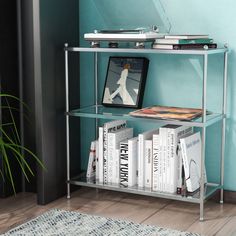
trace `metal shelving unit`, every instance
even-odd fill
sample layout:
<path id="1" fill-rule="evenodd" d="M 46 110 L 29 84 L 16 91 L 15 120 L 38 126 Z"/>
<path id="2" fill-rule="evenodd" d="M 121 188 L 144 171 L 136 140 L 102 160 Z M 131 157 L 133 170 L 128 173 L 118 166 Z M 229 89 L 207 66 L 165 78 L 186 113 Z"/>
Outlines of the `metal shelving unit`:
<path id="1" fill-rule="evenodd" d="M 66 99 L 66 124 L 67 146 L 67 198 L 70 198 L 70 184 L 91 187 L 98 189 L 103 189 L 137 194 L 182 201 L 196 203 L 200 204 L 200 221 L 204 220 L 204 202 L 217 191 L 220 190 L 220 203 L 223 203 L 224 166 L 225 138 L 226 116 L 227 79 L 227 72 L 228 52 L 228 48 L 192 50 L 167 50 L 145 49 L 119 48 L 94 48 L 68 47 L 68 44 L 65 44 L 65 77 Z M 202 147 L 201 156 L 201 172 L 200 191 L 192 197 L 181 196 L 176 194 L 170 194 L 162 192 L 155 192 L 148 189 L 140 189 L 136 187 L 130 188 L 122 188 L 117 185 L 106 185 L 99 183 L 87 181 L 83 174 L 77 177 L 71 178 L 70 173 L 70 145 L 69 122 L 69 116 L 94 118 L 96 122 L 96 129 L 98 125 L 98 119 L 122 119 L 132 121 L 145 121 L 158 123 L 159 125 L 172 124 L 199 127 L 201 128 Z M 190 122 L 184 121 L 162 120 L 147 118 L 132 117 L 128 113 L 132 110 L 126 109 L 109 108 L 99 105 L 98 98 L 98 53 L 133 53 L 182 55 L 197 55 L 203 57 L 203 71 L 202 98 L 202 102 L 203 116 Z M 95 104 L 92 106 L 86 107 L 74 110 L 70 110 L 69 105 L 69 86 L 68 59 L 69 53 L 77 53 L 79 52 L 86 52 L 94 54 L 94 70 Z M 211 125 L 218 122 L 222 122 L 221 158 L 221 174 L 220 183 L 208 183 L 205 187 L 204 180 L 206 128 Z M 207 114 L 207 100 L 206 96 L 207 92 L 208 56 L 214 54 L 224 54 L 223 92 L 222 111 L 220 114 Z"/>

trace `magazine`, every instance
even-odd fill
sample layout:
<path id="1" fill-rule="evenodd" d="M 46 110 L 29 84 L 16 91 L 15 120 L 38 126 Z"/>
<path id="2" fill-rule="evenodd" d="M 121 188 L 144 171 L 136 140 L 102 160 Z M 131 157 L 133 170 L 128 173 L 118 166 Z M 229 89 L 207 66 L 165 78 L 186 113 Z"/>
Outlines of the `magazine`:
<path id="1" fill-rule="evenodd" d="M 159 106 L 153 106 L 151 107 L 143 108 L 139 110 L 133 111 L 129 113 L 132 116 L 143 117 L 147 117 L 161 119 L 181 120 L 186 120 L 188 121 L 198 117 L 202 115 L 203 114 L 202 109 L 186 108 L 177 107 Z"/>

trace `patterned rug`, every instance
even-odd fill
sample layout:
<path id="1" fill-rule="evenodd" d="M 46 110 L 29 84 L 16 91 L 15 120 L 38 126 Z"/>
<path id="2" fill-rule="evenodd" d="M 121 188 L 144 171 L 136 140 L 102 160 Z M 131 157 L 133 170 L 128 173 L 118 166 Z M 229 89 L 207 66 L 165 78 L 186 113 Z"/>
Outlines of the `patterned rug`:
<path id="1" fill-rule="evenodd" d="M 53 209 L 3 234 L 3 236 L 50 236 L 54 235 L 63 236 L 105 236 L 109 235 L 126 236 L 142 236 L 146 235 L 159 236 L 199 236 L 199 234 L 184 232 L 152 226 L 140 224 L 136 224 L 131 222 L 120 220 L 116 220 L 108 218 L 83 214 L 77 212 L 73 212 L 61 210 Z"/>

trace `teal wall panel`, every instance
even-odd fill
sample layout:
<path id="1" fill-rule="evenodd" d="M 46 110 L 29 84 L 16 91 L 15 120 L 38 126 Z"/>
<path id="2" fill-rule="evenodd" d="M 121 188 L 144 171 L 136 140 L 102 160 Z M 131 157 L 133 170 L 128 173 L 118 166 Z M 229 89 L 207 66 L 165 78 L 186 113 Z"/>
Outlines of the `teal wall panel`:
<path id="1" fill-rule="evenodd" d="M 167 31 L 171 25 L 171 33 L 208 34 L 222 47 L 227 42 L 230 48 L 229 59 L 228 112 L 226 138 L 225 189 L 232 190 L 236 190 L 236 170 L 235 172 L 236 161 L 234 155 L 236 152 L 235 138 L 236 130 L 236 112 L 234 108 L 236 103 L 235 90 L 236 89 L 234 80 L 236 69 L 233 65 L 236 63 L 235 53 L 236 47 L 236 32 L 234 29 L 234 23 L 236 19 L 235 11 L 236 3 L 232 0 L 225 2 L 218 0 L 214 1 L 200 1 L 186 0 L 181 1 L 173 0 L 165 0 L 160 3 L 159 0 L 141 0 L 137 1 L 133 0 L 80 0 L 80 42 L 81 46 L 90 46 L 83 38 L 83 34 L 87 32 L 91 32 L 95 29 L 100 29 L 120 26 L 125 28 L 143 26 L 147 26 L 151 24 L 161 24 L 161 29 Z M 153 105 L 153 104 L 178 106 L 199 107 L 201 104 L 201 92 L 203 68 L 202 58 L 198 56 L 193 57 L 172 55 L 143 55 L 150 59 L 150 64 L 144 98 L 143 106 Z M 208 87 L 208 92 L 207 96 L 208 100 L 207 108 L 212 111 L 221 111 L 222 92 L 223 60 L 223 55 L 209 56 Z M 209 181 L 215 181 L 219 180 L 220 137 L 221 135 L 220 124 L 217 124 L 207 130 L 207 160 L 206 165 Z M 81 54 L 81 105 L 88 105 L 93 103 L 93 60 L 92 55 L 85 54 Z M 108 55 L 101 55 L 99 66 L 99 84 L 100 100 L 104 83 L 107 65 Z M 88 132 L 88 128 L 95 122 L 91 120 L 87 121 L 83 120 L 82 125 L 82 132 L 86 133 L 87 138 L 82 141 L 85 148 L 82 150 L 82 154 L 87 156 L 86 150 L 94 136 L 93 132 Z M 146 13 L 145 7 L 154 8 Z M 124 20 L 126 18 L 127 25 Z"/>

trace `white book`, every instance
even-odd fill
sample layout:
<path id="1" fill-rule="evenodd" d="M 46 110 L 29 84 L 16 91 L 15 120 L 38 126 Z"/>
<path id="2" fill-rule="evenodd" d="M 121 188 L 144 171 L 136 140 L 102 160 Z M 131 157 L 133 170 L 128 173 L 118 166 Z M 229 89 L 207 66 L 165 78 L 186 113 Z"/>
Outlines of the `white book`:
<path id="1" fill-rule="evenodd" d="M 115 171 L 116 169 L 114 165 L 115 153 L 115 151 L 118 147 L 119 149 L 120 142 L 123 140 L 129 139 L 133 137 L 133 128 L 124 128 L 116 131 L 112 131 L 108 133 L 108 155 L 107 159 L 108 173 L 108 179 L 107 177 L 108 183 L 114 183 L 115 178 L 116 174 Z"/>
<path id="2" fill-rule="evenodd" d="M 95 154 L 96 164 L 96 173 L 95 178 L 96 176 L 96 181 L 99 181 L 99 137 L 97 141 L 96 139 L 96 150 Z"/>
<path id="3" fill-rule="evenodd" d="M 177 155 L 178 159 L 177 168 L 177 188 L 176 190 L 177 194 L 182 194 L 182 192 L 184 184 L 183 179 L 184 181 L 184 174 L 182 156 L 180 141 L 179 142 L 177 146 Z"/>
<path id="4" fill-rule="evenodd" d="M 104 162 L 103 155 L 103 150 L 104 152 L 103 147 L 103 127 L 99 127 L 99 151 L 98 156 L 99 162 L 98 160 L 99 170 L 99 182 L 102 183 L 103 183 L 104 179 L 104 175 L 103 162 Z"/>
<path id="5" fill-rule="evenodd" d="M 120 187 L 124 187 L 127 188 L 128 186 L 128 154 L 128 140 L 124 141 L 123 140 L 120 144 Z"/>
<path id="6" fill-rule="evenodd" d="M 120 146 L 119 148 L 115 150 L 114 163 L 114 178 L 113 183 L 115 184 L 119 184 L 120 182 L 120 148 L 119 150 Z"/>
<path id="7" fill-rule="evenodd" d="M 153 130 L 150 130 L 138 135 L 139 142 L 138 147 L 138 187 L 143 189 L 145 180 L 144 178 L 145 174 L 144 163 L 145 147 L 144 149 L 145 144 L 145 140 L 150 139 L 151 139 L 154 133 L 158 133 L 158 130 L 157 129 Z"/>
<path id="8" fill-rule="evenodd" d="M 160 183 L 161 173 L 160 168 L 161 170 L 160 161 L 160 138 L 159 134 L 153 134 L 153 172 L 152 176 L 153 180 L 152 189 L 154 191 L 161 191 Z"/>
<path id="9" fill-rule="evenodd" d="M 152 139 L 148 140 L 145 140 L 145 188 L 150 189 L 152 188 L 152 183 L 153 161 L 153 149 L 152 145 L 153 145 Z"/>
<path id="10" fill-rule="evenodd" d="M 165 39 L 198 39 L 209 38 L 209 35 L 192 35 L 184 34 L 182 35 L 165 35 Z"/>
<path id="11" fill-rule="evenodd" d="M 159 131 L 160 139 L 160 174 L 160 191 L 165 192 L 167 191 L 167 130 L 166 126 L 162 126 L 164 127 L 160 127 Z"/>
<path id="12" fill-rule="evenodd" d="M 90 146 L 89 157 L 87 169 L 86 177 L 90 179 L 94 178 L 95 176 L 95 175 L 96 169 L 95 171 L 96 165 L 96 154 L 95 156 L 96 148 L 95 150 L 96 146 L 96 141 L 92 141 Z"/>
<path id="13" fill-rule="evenodd" d="M 103 183 L 106 184 L 108 183 L 108 167 L 107 163 L 108 153 L 108 133 L 114 131 L 122 129 L 126 127 L 126 121 L 122 120 L 117 120 L 109 122 L 108 122 L 104 124 L 103 129 L 103 145 L 104 149 L 103 154 L 103 170 L 104 174 L 103 179 Z"/>
<path id="14" fill-rule="evenodd" d="M 177 186 L 178 172 L 178 165 L 179 159 L 177 153 L 177 147 L 180 139 L 193 133 L 193 129 L 192 127 L 173 125 L 168 125 L 166 126 L 167 130 L 167 165 L 166 172 L 168 177 L 167 178 L 167 192 L 172 193 L 176 193 Z"/>
<path id="15" fill-rule="evenodd" d="M 200 186 L 201 171 L 200 167 L 201 159 L 201 141 L 200 132 L 198 132 L 187 137 L 183 138 L 180 139 L 181 151 L 181 153 L 183 161 L 185 176 L 187 191 L 192 192 L 196 191 Z M 205 165 L 204 162 L 203 165 Z"/>
<path id="16" fill-rule="evenodd" d="M 138 137 L 134 137 L 134 138 L 128 140 L 128 186 L 131 187 L 135 186 L 137 183 L 137 170 L 138 150 L 137 152 L 138 146 Z"/>

